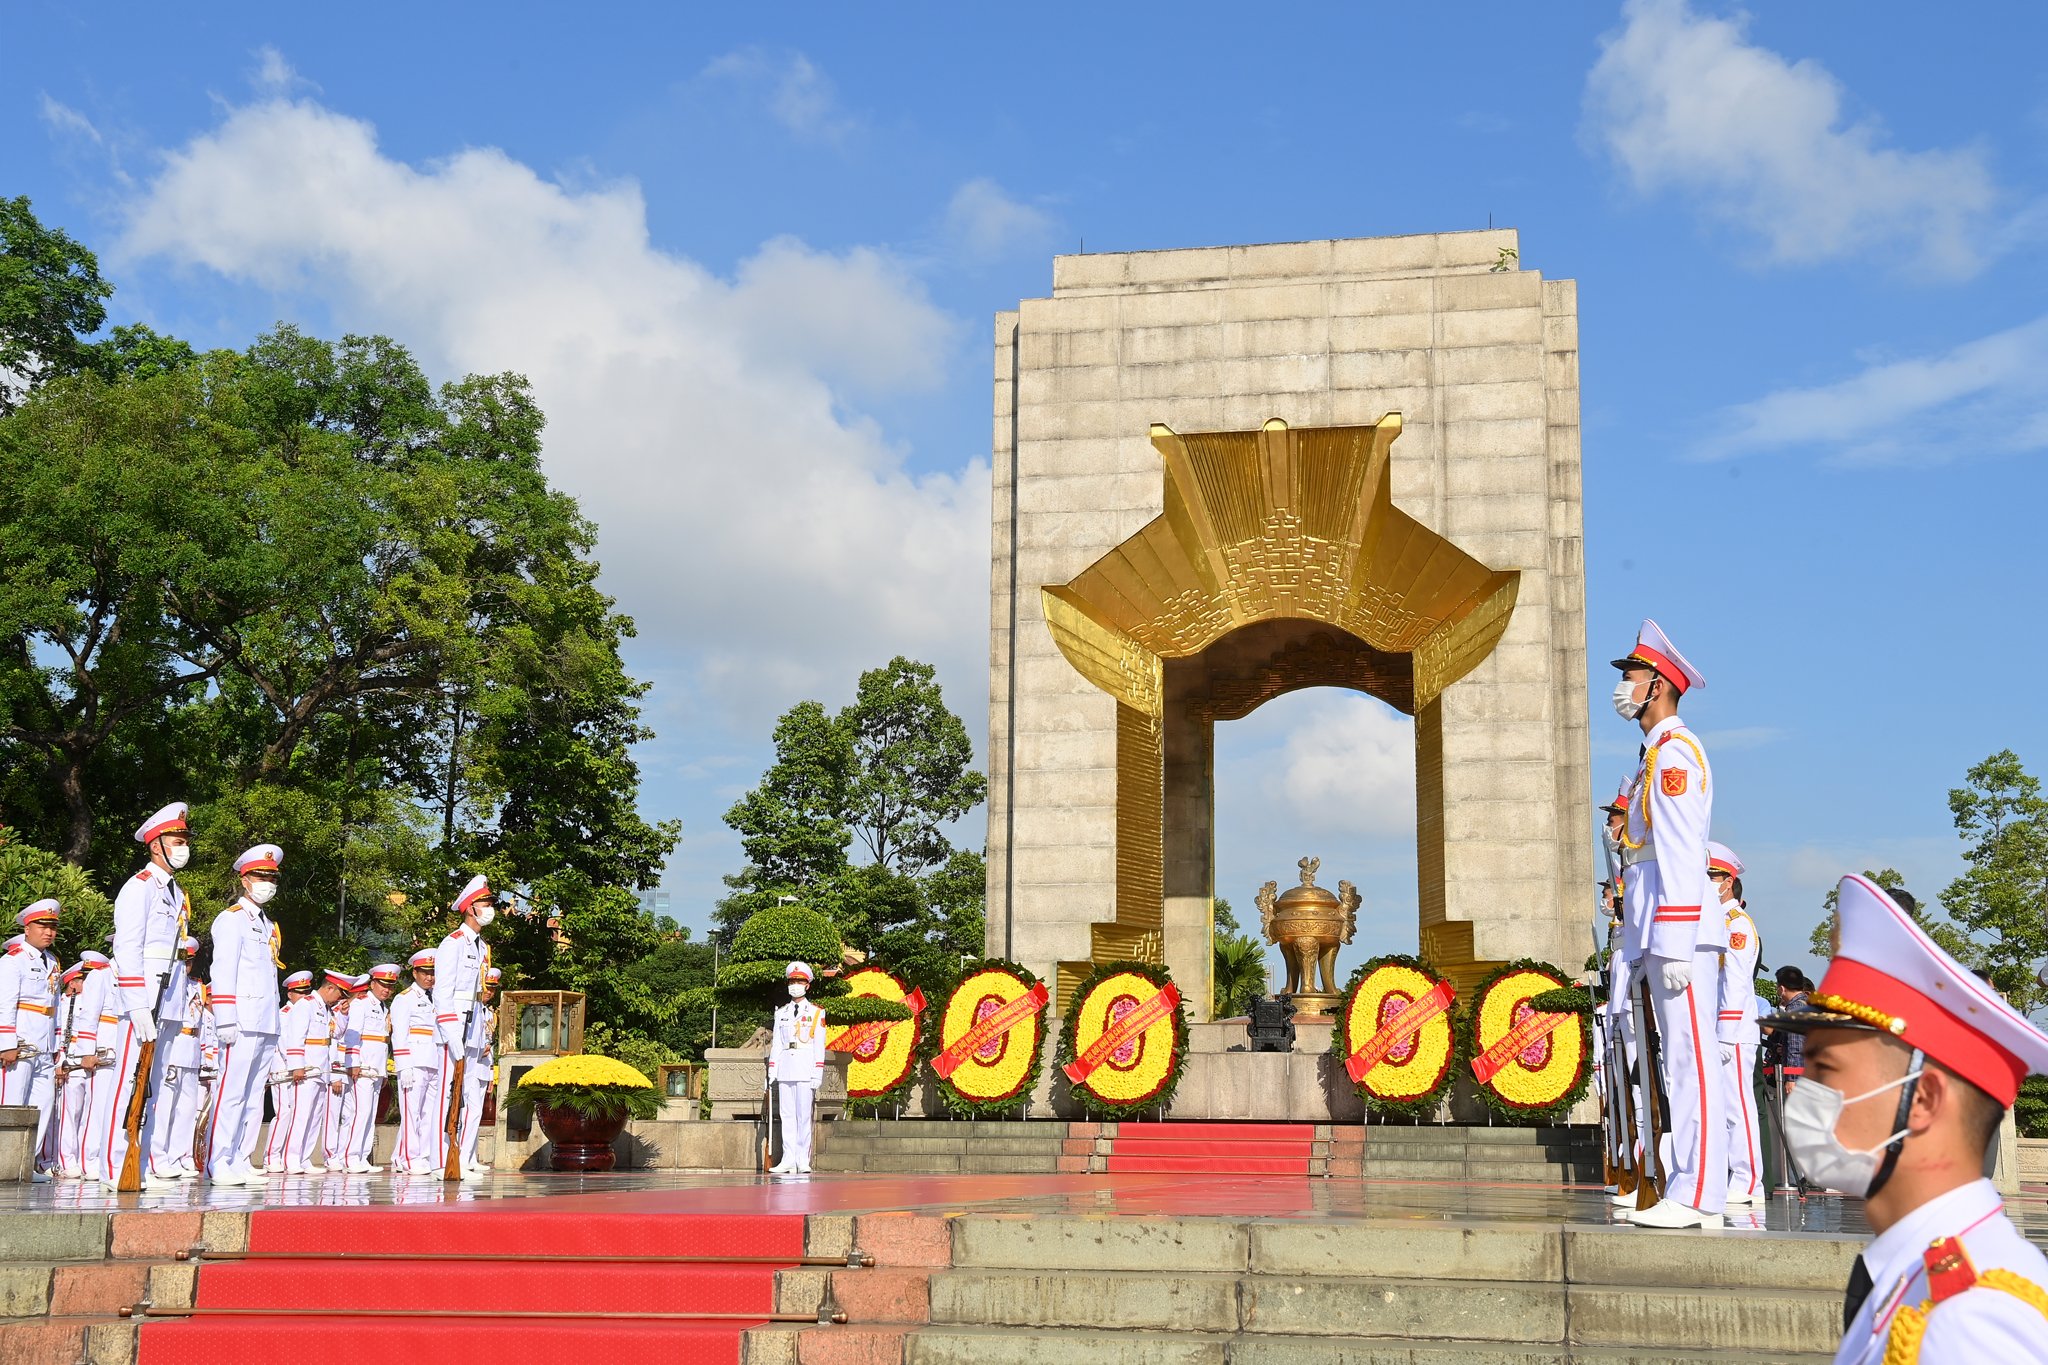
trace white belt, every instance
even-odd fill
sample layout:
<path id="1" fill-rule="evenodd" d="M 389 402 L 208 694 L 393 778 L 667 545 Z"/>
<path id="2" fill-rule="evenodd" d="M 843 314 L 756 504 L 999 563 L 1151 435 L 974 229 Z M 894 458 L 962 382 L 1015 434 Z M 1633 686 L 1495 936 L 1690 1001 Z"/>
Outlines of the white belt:
<path id="1" fill-rule="evenodd" d="M 476 997 L 474 993 L 457 991 L 453 996 L 454 1003 L 458 1005 L 468 1005 L 475 1002 Z"/>

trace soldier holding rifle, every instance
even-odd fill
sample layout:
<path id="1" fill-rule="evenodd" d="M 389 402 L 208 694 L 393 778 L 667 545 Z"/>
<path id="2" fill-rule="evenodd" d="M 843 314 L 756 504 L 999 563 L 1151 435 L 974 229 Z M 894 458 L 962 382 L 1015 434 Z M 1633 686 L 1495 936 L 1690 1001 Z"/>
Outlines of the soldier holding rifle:
<path id="1" fill-rule="evenodd" d="M 462 919 L 435 951 L 432 995 L 437 1047 L 440 1060 L 438 1146 L 433 1156 L 445 1179 L 474 1179 L 481 1173 L 461 1159 L 459 1119 L 466 1073 L 468 1034 L 489 962 L 489 948 L 481 939 L 482 930 L 495 918 L 494 894 L 484 875 L 477 875 L 464 887 L 453 906 Z"/>

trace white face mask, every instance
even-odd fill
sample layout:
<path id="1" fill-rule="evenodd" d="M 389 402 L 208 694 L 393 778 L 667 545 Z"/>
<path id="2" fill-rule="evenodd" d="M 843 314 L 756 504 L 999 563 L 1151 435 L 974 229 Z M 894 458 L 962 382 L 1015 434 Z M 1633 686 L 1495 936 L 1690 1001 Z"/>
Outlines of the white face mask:
<path id="1" fill-rule="evenodd" d="M 164 851 L 165 861 L 172 870 L 181 870 L 189 863 L 191 852 L 189 845 L 181 844 L 174 846 L 166 846 Z"/>
<path id="2" fill-rule="evenodd" d="M 1783 1107 L 1787 1144 L 1792 1160 L 1811 1183 L 1862 1198 L 1868 1194 L 1881 1164 L 1883 1149 L 1906 1133 L 1904 1128 L 1865 1151 L 1845 1149 L 1834 1131 L 1845 1105 L 1890 1091 L 1917 1079 L 1922 1070 L 1917 1065 L 1903 1077 L 1855 1097 L 1845 1098 L 1839 1091 L 1804 1076 L 1796 1081 Z"/>
<path id="3" fill-rule="evenodd" d="M 247 897 L 256 905 L 263 906 L 272 901 L 277 893 L 278 887 L 276 883 L 262 880 L 253 880 L 247 884 Z"/>
<path id="4" fill-rule="evenodd" d="M 802 998 L 807 993 L 807 984 L 801 981 L 793 981 L 788 984 L 788 993 L 793 998 Z"/>
<path id="5" fill-rule="evenodd" d="M 476 916 L 479 927 L 487 926 L 494 921 L 496 913 L 495 906 L 487 904 L 477 909 Z"/>
<path id="6" fill-rule="evenodd" d="M 1616 686 L 1612 695 L 1613 708 L 1623 720 L 1637 720 L 1647 703 L 1633 699 L 1633 694 L 1640 682 L 1624 677 Z"/>

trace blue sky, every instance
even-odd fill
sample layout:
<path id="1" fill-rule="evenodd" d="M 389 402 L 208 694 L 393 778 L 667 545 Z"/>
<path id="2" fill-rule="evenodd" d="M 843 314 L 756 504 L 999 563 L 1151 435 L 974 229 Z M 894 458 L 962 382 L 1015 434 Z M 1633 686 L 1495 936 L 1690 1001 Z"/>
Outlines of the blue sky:
<path id="1" fill-rule="evenodd" d="M 698 923 L 739 853 L 717 816 L 759 773 L 772 716 L 802 696 L 844 701 L 856 672 L 902 652 L 930 660 L 978 737 L 984 729 L 989 314 L 1049 289 L 1051 254 L 1514 225 L 1525 266 L 1580 281 L 1590 651 L 1608 659 L 1654 614 L 1710 679 L 1685 709 L 1717 761 L 1717 833 L 1744 855 L 1769 962 L 1791 959 L 1840 871 L 1895 864 L 1926 897 L 1959 868 L 1944 797 L 1970 764 L 2002 746 L 2048 768 L 2034 684 L 2047 660 L 2036 596 L 2048 418 L 2048 75 L 2038 6 L 1981 6 L 1934 18 L 1925 6 L 1828 0 L 1763 8 L 1613 1 L 1537 7 L 1309 6 L 1248 17 L 1242 6 L 843 7 L 537 6 L 417 7 L 380 18 L 333 7 L 16 5 L 0 60 L 0 187 L 96 247 L 119 288 L 112 311 L 208 345 L 242 345 L 271 321 L 392 333 L 441 374 L 513 368 L 533 375 L 551 417 L 550 474 L 600 521 L 608 586 L 642 625 L 633 663 L 654 682 L 644 804 L 687 827 L 667 882 L 681 918 Z M 1219 890 L 1246 910 L 1254 887 L 1313 850 L 1367 890 L 1366 948 L 1413 945 L 1406 723 L 1363 699 L 1315 692 L 1226 728 L 1219 745 Z M 1595 788 L 1611 789 L 1635 747 L 1593 676 Z"/>

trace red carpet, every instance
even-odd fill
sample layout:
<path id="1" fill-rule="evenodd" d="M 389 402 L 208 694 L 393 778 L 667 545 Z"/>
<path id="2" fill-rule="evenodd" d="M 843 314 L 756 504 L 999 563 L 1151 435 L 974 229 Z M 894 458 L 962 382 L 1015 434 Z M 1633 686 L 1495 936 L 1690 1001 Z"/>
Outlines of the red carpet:
<path id="1" fill-rule="evenodd" d="M 1309 1174 L 1314 1138 L 1313 1124 L 1163 1122 L 1159 1123 L 1122 1123 L 1112 1140 L 1106 1166 L 1110 1173 L 1282 1174 L 1305 1175 Z"/>
<path id="2" fill-rule="evenodd" d="M 276 1365 L 324 1342 L 375 1341 L 380 1353 L 442 1365 L 496 1365 L 563 1352 L 607 1351 L 613 1360 L 639 1360 L 651 1353 L 694 1362 L 738 1362 L 742 1333 L 763 1319 L 693 1323 L 597 1314 L 702 1313 L 771 1313 L 776 1264 L 612 1264 L 561 1262 L 564 1255 L 801 1256 L 804 1218 L 794 1214 L 622 1214 L 470 1207 L 271 1210 L 251 1217 L 251 1251 L 316 1253 L 315 1259 L 222 1261 L 200 1265 L 195 1303 L 202 1308 L 293 1309 L 306 1316 L 208 1316 L 148 1322 L 140 1333 L 140 1365 Z M 411 1260 L 359 1263 L 316 1258 L 328 1252 L 371 1252 L 448 1255 L 536 1255 L 536 1261 Z M 553 1319 L 351 1316 L 368 1309 L 437 1312 L 556 1312 L 593 1315 Z"/>

